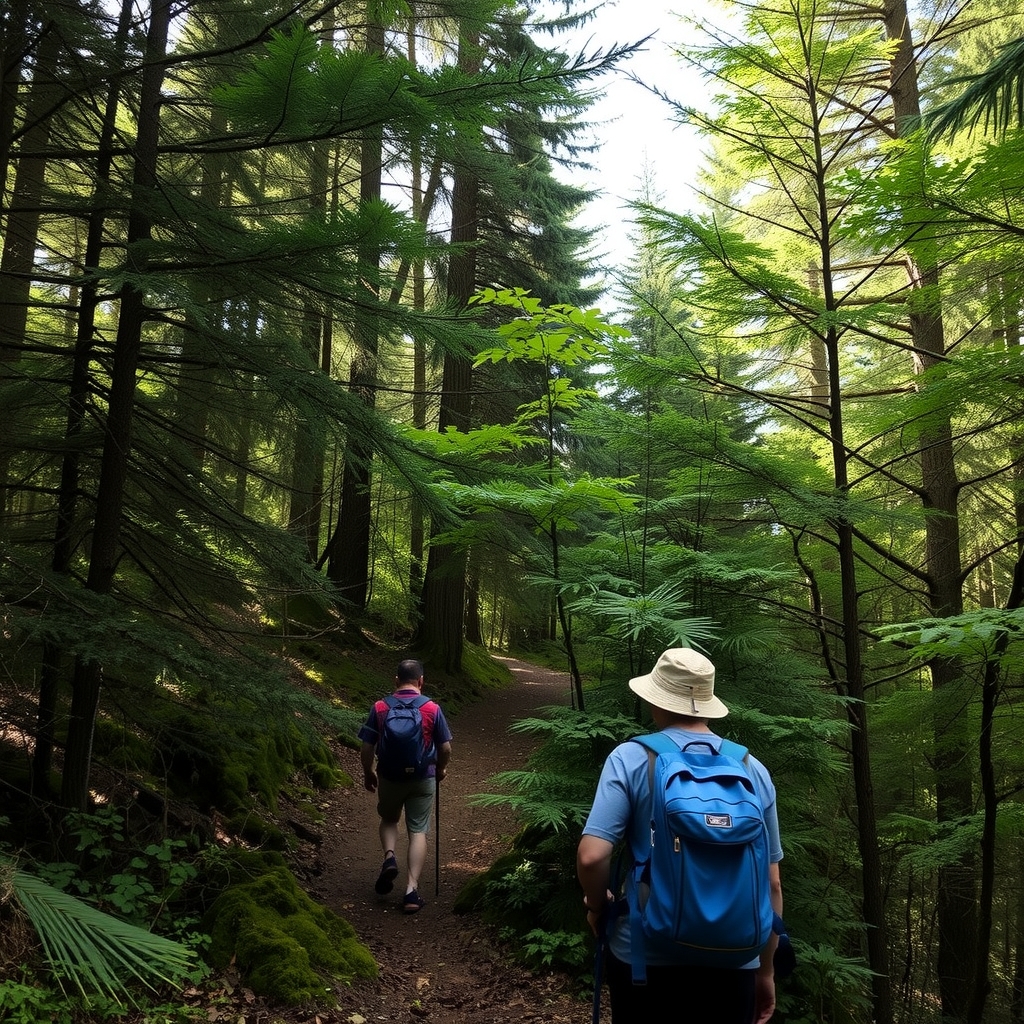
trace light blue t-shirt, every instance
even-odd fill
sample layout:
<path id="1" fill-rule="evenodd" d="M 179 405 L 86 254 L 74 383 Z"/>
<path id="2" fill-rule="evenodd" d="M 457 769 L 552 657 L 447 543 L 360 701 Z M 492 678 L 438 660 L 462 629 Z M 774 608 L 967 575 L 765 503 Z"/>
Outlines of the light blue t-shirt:
<path id="1" fill-rule="evenodd" d="M 650 843 L 651 799 L 648 780 L 648 749 L 635 742 L 625 742 L 614 749 L 605 761 L 592 807 L 582 833 L 615 843 L 625 836 L 632 849 L 640 850 Z M 778 863 L 783 857 L 778 823 L 775 788 L 767 769 L 752 754 L 746 762 L 762 805 L 768 834 L 771 863 Z M 628 912 L 616 917 L 610 940 L 610 948 L 617 958 L 628 963 L 630 959 L 630 925 Z M 662 731 L 681 747 L 692 742 L 708 743 L 717 754 L 722 741 L 717 735 L 670 726 Z M 672 960 L 659 958 L 655 950 L 645 957 L 650 964 L 672 964 Z M 635 814 L 631 793 L 636 795 Z M 747 966 L 758 966 L 756 960 Z"/>

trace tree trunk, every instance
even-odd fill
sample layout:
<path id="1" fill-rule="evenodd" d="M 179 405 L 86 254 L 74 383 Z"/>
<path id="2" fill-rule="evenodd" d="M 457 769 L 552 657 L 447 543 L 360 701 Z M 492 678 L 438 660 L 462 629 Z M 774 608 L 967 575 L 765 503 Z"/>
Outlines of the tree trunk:
<path id="1" fill-rule="evenodd" d="M 209 346 L 203 336 L 204 326 L 189 309 L 182 332 L 182 344 L 177 396 L 177 413 L 178 423 L 195 463 L 195 472 L 201 473 L 206 455 L 209 414 L 213 405 L 216 370 L 213 362 L 209 357 Z M 220 208 L 225 186 L 224 155 L 214 152 L 203 153 L 199 194 L 200 205 L 213 214 Z M 208 311 L 217 293 L 215 275 L 201 275 L 190 281 L 194 310 Z M 210 117 L 209 134 L 211 138 L 222 138 L 227 128 L 226 114 L 215 106 Z M 216 38 L 219 24 L 215 11 L 209 14 L 211 27 Z"/>
<path id="2" fill-rule="evenodd" d="M 416 637 L 418 646 L 431 650 L 440 649 L 447 672 L 461 670 L 465 605 L 465 550 L 455 544 L 432 544 L 429 548 L 421 602 L 421 615 Z M 461 305 L 467 305 L 476 288 L 477 259 L 474 244 L 478 236 L 477 212 L 480 182 L 474 169 L 463 162 L 453 170 L 451 243 L 465 245 L 464 251 L 452 254 L 448 267 L 447 295 Z M 445 353 L 438 429 L 443 432 L 451 427 L 464 432 L 470 428 L 472 408 L 472 364 L 465 356 Z M 480 70 L 479 36 L 460 34 L 459 67 L 469 75 Z M 431 537 L 436 536 L 441 524 L 431 526 Z"/>
<path id="3" fill-rule="evenodd" d="M 296 411 L 293 437 L 288 530 L 302 542 L 308 561 L 315 562 L 319 551 L 324 463 L 324 430 L 322 422 L 313 414 L 308 413 L 300 404 Z M 301 330 L 304 348 L 312 365 L 321 366 L 324 322 L 316 300 L 312 295 L 305 295 Z M 326 176 L 321 185 L 326 189 Z M 312 188 L 318 188 L 316 179 Z"/>
<path id="4" fill-rule="evenodd" d="M 417 607 L 422 589 L 425 530 L 422 502 L 414 494 L 410 504 L 410 552 L 409 585 L 411 605 Z M 413 351 L 412 423 L 417 430 L 425 430 L 427 421 L 426 384 L 426 352 L 423 340 L 415 335 L 412 341 Z M 422 147 L 418 138 L 412 138 L 410 155 L 412 200 L 412 216 L 416 222 L 426 224 L 433 202 L 433 192 L 428 196 L 424 193 Z M 426 305 L 425 284 L 425 260 L 417 259 L 412 267 L 413 307 L 418 311 L 424 310 Z M 418 23 L 416 17 L 411 17 L 407 34 L 407 55 L 411 64 L 415 65 L 417 57 L 416 43 Z"/>
<path id="5" fill-rule="evenodd" d="M 88 401 L 92 386 L 90 369 L 96 313 L 99 302 L 99 269 L 107 217 L 105 206 L 100 197 L 109 179 L 113 158 L 112 146 L 120 102 L 120 79 L 115 77 L 108 94 L 97 150 L 95 174 L 98 187 L 91 205 L 83 261 L 84 279 L 79 291 L 76 333 L 69 386 L 67 416 L 51 567 L 56 574 L 68 573 L 76 544 L 75 532 L 80 484 L 80 437 L 85 421 Z M 48 792 L 53 749 L 61 658 L 61 650 L 48 639 L 43 644 L 36 743 L 32 764 L 32 790 L 40 795 Z M 115 42 L 118 52 L 123 52 L 131 24 L 133 0 L 123 0 Z"/>
<path id="6" fill-rule="evenodd" d="M 146 315 L 144 292 L 131 282 L 121 288 L 119 321 L 115 344 L 90 564 L 85 587 L 98 594 L 108 594 L 112 589 L 120 547 L 120 531 L 126 483 L 138 364 Z M 152 233 L 146 193 L 155 188 L 162 84 L 170 15 L 170 0 L 156 0 L 151 9 L 139 102 L 139 125 L 134 150 L 133 197 L 127 232 L 128 257 L 132 280 L 145 277 L 147 266 L 144 245 Z M 102 681 L 102 666 L 95 660 L 80 656 L 75 666 L 61 797 L 65 806 L 85 810 L 88 806 L 93 734 Z"/>
<path id="7" fill-rule="evenodd" d="M 892 996 L 889 972 L 888 935 L 883 896 L 883 883 L 871 765 L 864 671 L 861 653 L 861 625 L 856 578 L 856 557 L 851 523 L 844 518 L 835 523 L 840 566 L 845 691 L 857 816 L 858 847 L 862 866 L 862 903 L 869 963 L 871 970 L 875 1024 L 889 1024 L 892 1020 Z M 826 341 L 830 371 L 831 440 L 837 494 L 845 497 L 849 487 L 847 456 L 843 438 L 837 339 L 832 328 Z"/>
<path id="8" fill-rule="evenodd" d="M 7 181 L 18 102 L 25 66 L 25 59 L 29 50 L 28 41 L 29 37 L 28 10 L 27 0 L 9 0 L 7 15 L 0 25 L 0 197 L 6 195 Z"/>
<path id="9" fill-rule="evenodd" d="M 839 334 L 834 324 L 819 336 L 823 351 L 811 359 L 817 374 L 814 383 L 819 389 L 827 383 L 828 433 L 832 456 L 834 484 L 840 510 L 834 523 L 840 574 L 843 666 L 836 683 L 846 699 L 857 821 L 858 850 L 861 858 L 862 911 L 865 925 L 868 960 L 872 973 L 873 1017 L 875 1024 L 891 1024 L 893 1017 L 892 988 L 889 963 L 888 928 L 885 913 L 883 875 L 878 839 L 877 820 L 871 763 L 871 752 L 861 634 L 862 623 L 859 604 L 853 524 L 842 508 L 850 493 L 849 454 L 845 440 Z M 817 224 L 822 294 L 825 310 L 836 311 L 839 307 L 833 284 L 831 217 L 828 189 L 829 171 L 822 161 L 821 138 L 815 135 Z M 812 123 L 820 124 L 816 109 L 817 95 L 809 93 Z M 822 368 L 827 375 L 824 382 L 820 375 Z"/>
<path id="10" fill-rule="evenodd" d="M 346 444 L 337 527 L 330 546 L 328 575 L 337 584 L 344 599 L 359 614 L 365 609 L 368 597 L 372 522 L 371 482 L 373 453 L 370 445 L 356 431 L 350 430 Z M 356 350 L 352 360 L 349 387 L 369 409 L 375 407 L 378 376 L 379 327 L 376 316 L 370 312 L 380 301 L 379 286 L 380 252 L 374 242 L 368 241 L 360 245 L 359 259 L 363 268 L 362 279 L 369 293 L 365 312 L 359 317 L 354 334 Z M 362 204 L 376 203 L 381 197 L 383 147 L 382 128 L 378 125 L 365 129 L 360 158 L 360 200 Z M 369 54 L 383 55 L 385 40 L 378 0 L 368 0 L 366 49 Z"/>
<path id="11" fill-rule="evenodd" d="M 949 415 L 936 409 L 920 440 L 921 493 L 925 511 L 925 547 L 930 613 L 937 617 L 959 615 L 963 610 L 960 535 L 957 501 L 959 488 Z M 940 866 L 938 873 L 938 923 L 939 927 L 938 974 L 943 1017 L 955 1022 L 965 1019 L 971 999 L 972 981 L 987 971 L 988 945 L 978 941 L 974 856 L 969 853 L 956 862 Z M 930 665 L 933 695 L 937 818 L 940 823 L 956 821 L 974 812 L 968 715 L 962 713 L 969 683 L 959 659 L 936 658 Z M 887 37 L 899 42 L 889 70 L 897 135 L 915 126 L 921 113 L 916 60 L 906 0 L 889 0 L 882 10 Z M 920 375 L 941 371 L 945 350 L 942 311 L 913 312 L 910 317 L 915 356 L 915 371 Z M 908 258 L 908 273 L 913 289 L 939 293 L 938 267 L 917 267 Z M 922 378 L 920 387 L 928 388 L 928 381 Z"/>
<path id="12" fill-rule="evenodd" d="M 483 645 L 480 615 L 480 599 L 479 578 L 473 573 L 467 577 L 466 594 L 466 612 L 465 635 L 467 641 L 478 646 Z"/>
<path id="13" fill-rule="evenodd" d="M 7 214 L 0 265 L 0 367 L 15 367 L 25 346 L 43 188 L 48 161 L 46 155 L 23 155 L 18 158 L 11 202 Z M 25 117 L 26 129 L 21 148 L 24 154 L 45 154 L 49 142 L 52 114 L 61 90 L 55 71 L 60 53 L 60 39 L 56 31 L 45 31 L 36 56 L 33 80 L 28 96 Z M 5 413 L 4 429 L 0 434 L 0 531 L 6 532 L 6 521 L 12 497 L 8 487 L 13 444 L 17 445 L 15 419 L 22 414 L 8 409 Z"/>

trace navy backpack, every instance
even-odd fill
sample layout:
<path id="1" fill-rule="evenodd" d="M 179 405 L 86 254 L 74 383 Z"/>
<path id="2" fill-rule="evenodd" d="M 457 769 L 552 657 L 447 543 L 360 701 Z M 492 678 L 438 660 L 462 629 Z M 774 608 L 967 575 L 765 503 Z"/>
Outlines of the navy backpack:
<path id="1" fill-rule="evenodd" d="M 377 770 L 381 776 L 391 781 L 400 781 L 422 777 L 424 768 L 428 760 L 429 748 L 425 739 L 421 709 L 431 699 L 422 695 L 404 698 L 392 695 L 385 699 L 388 709 L 384 717 L 377 750 Z"/>

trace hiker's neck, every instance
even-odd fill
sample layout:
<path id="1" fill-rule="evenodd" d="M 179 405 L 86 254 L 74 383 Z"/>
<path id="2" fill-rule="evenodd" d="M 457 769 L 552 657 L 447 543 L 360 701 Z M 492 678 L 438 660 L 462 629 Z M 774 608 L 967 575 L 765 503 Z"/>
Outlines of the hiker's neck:
<path id="1" fill-rule="evenodd" d="M 415 690 L 418 692 L 422 690 L 423 678 L 415 679 L 409 679 L 403 680 L 396 677 L 395 684 L 396 691 L 407 690 Z"/>
<path id="2" fill-rule="evenodd" d="M 707 719 L 683 715 L 653 706 L 650 707 L 652 719 L 659 730 L 671 727 L 699 733 L 711 733 Z"/>

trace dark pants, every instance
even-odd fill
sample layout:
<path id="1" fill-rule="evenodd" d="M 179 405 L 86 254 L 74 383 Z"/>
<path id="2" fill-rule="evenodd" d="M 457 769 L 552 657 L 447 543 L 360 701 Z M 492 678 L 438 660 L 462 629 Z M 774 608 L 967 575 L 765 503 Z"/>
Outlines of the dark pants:
<path id="1" fill-rule="evenodd" d="M 606 961 L 606 975 L 610 991 L 612 1024 L 647 1024 L 659 1020 L 689 1024 L 751 1024 L 754 1012 L 754 991 L 755 971 L 683 966 L 647 966 L 647 985 L 633 985 L 630 965 L 619 960 L 609 952 Z"/>

